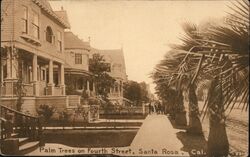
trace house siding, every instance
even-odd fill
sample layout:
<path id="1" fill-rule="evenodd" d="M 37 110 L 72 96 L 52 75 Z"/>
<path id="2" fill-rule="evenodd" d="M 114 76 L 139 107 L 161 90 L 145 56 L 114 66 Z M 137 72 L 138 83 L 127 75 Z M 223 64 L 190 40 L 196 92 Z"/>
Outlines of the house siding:
<path id="1" fill-rule="evenodd" d="M 54 59 L 58 62 L 63 63 L 65 58 L 64 53 L 64 27 L 57 22 L 32 1 L 30 0 L 11 0 L 13 1 L 6 0 L 2 0 L 2 8 L 7 8 L 5 12 L 8 14 L 2 18 L 4 18 L 3 22 L 1 26 L 1 39 L 2 43 L 11 46 L 11 42 L 14 41 L 15 46 L 16 46 L 33 53 L 45 58 Z M 22 10 L 22 6 L 28 7 L 28 36 L 31 36 L 31 31 L 32 27 L 31 20 L 31 15 L 32 11 L 38 13 L 39 21 L 39 39 L 36 39 L 41 42 L 41 46 L 36 46 L 31 44 L 24 40 L 21 36 L 23 35 L 22 30 L 22 26 L 21 19 L 23 15 Z M 49 26 L 52 28 L 53 34 L 55 36 L 53 44 L 48 42 L 47 43 L 45 34 L 47 26 Z M 62 49 L 60 53 L 57 49 L 57 41 L 58 39 L 57 35 L 57 31 L 60 31 L 62 36 Z M 2 14 L 5 11 L 1 10 Z"/>
<path id="2" fill-rule="evenodd" d="M 76 69 L 89 71 L 89 52 L 85 50 L 79 49 L 68 49 L 66 50 L 65 51 L 65 62 L 73 68 Z M 75 54 L 81 54 L 82 56 L 82 64 L 75 64 Z"/>

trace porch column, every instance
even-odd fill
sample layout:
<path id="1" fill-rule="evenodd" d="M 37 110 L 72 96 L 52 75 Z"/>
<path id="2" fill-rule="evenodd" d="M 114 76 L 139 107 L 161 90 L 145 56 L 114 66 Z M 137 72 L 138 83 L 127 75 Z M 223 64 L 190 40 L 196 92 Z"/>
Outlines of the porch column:
<path id="1" fill-rule="evenodd" d="M 65 95 L 65 79 L 64 76 L 65 78 L 64 71 L 64 66 L 62 63 L 60 66 L 60 86 L 62 90 L 62 95 Z"/>
<path id="2" fill-rule="evenodd" d="M 1 59 L 1 68 L 0 66 L 1 70 L 1 85 L 0 86 L 3 86 L 3 82 L 4 78 L 3 73 L 3 64 Z"/>
<path id="3" fill-rule="evenodd" d="M 17 51 L 18 50 L 14 48 L 11 52 L 11 78 L 13 79 L 17 79 L 18 67 L 19 69 L 18 64 L 18 60 L 17 59 L 14 55 L 18 53 Z"/>
<path id="4" fill-rule="evenodd" d="M 93 80 L 93 92 L 95 95 L 95 84 Z"/>
<path id="5" fill-rule="evenodd" d="M 37 79 L 37 56 L 35 53 L 33 56 L 32 68 L 33 72 L 32 70 L 33 78 L 33 91 L 35 96 L 38 96 L 39 94 L 39 87 Z"/>
<path id="6" fill-rule="evenodd" d="M 6 79 L 10 79 L 11 77 L 11 57 L 10 52 L 11 54 L 10 48 L 7 48 L 7 54 L 6 63 L 7 71 L 7 75 Z"/>
<path id="7" fill-rule="evenodd" d="M 49 62 L 49 80 L 47 92 L 48 95 L 54 95 L 54 90 L 53 75 L 53 62 L 51 59 Z"/>
<path id="8" fill-rule="evenodd" d="M 90 87 L 88 79 L 87 81 L 87 91 L 86 89 L 88 96 L 90 96 Z"/>
<path id="9" fill-rule="evenodd" d="M 17 61 L 14 56 L 13 53 L 14 55 L 14 50 L 12 48 L 8 47 L 7 50 L 6 67 L 7 65 L 7 76 L 5 80 L 5 91 L 4 95 L 8 96 L 12 96 L 15 95 L 14 88 L 14 83 L 18 82 L 17 81 L 17 75 L 16 77 L 17 73 L 16 73 L 18 69 L 17 65 L 18 67 Z"/>

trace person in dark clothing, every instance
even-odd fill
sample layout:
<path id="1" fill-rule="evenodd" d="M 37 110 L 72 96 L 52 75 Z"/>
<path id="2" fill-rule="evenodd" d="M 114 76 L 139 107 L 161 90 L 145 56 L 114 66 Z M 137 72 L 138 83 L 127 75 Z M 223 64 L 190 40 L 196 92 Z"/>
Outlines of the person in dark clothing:
<path id="1" fill-rule="evenodd" d="M 152 104 L 151 103 L 153 102 L 149 102 L 149 114 L 153 113 L 152 112 Z"/>

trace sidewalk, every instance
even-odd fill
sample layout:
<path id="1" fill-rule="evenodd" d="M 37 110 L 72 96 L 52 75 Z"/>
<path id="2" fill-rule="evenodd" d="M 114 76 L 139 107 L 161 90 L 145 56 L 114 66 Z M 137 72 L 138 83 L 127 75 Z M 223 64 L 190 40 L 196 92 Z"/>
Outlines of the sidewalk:
<path id="1" fill-rule="evenodd" d="M 180 131 L 181 130 L 175 129 L 173 128 L 167 116 L 163 115 L 149 115 L 145 120 L 132 142 L 130 147 L 134 150 L 140 150 L 140 149 L 144 151 L 143 155 L 153 156 L 189 156 L 187 152 L 180 151 L 183 146 L 182 143 L 177 139 L 176 133 Z M 143 154 L 137 154 L 143 151 L 139 151 L 136 155 L 141 155 Z M 156 153 L 152 152 L 157 152 L 157 155 Z M 149 154 L 152 153 L 154 154 Z"/>

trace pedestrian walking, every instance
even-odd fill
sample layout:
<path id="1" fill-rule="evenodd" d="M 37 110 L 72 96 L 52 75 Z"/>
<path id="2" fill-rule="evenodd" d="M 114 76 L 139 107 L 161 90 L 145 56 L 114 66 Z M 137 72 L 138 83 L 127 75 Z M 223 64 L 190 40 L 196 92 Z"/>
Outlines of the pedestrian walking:
<path id="1" fill-rule="evenodd" d="M 152 112 L 152 106 L 150 101 L 149 103 L 149 114 L 153 113 Z"/>

